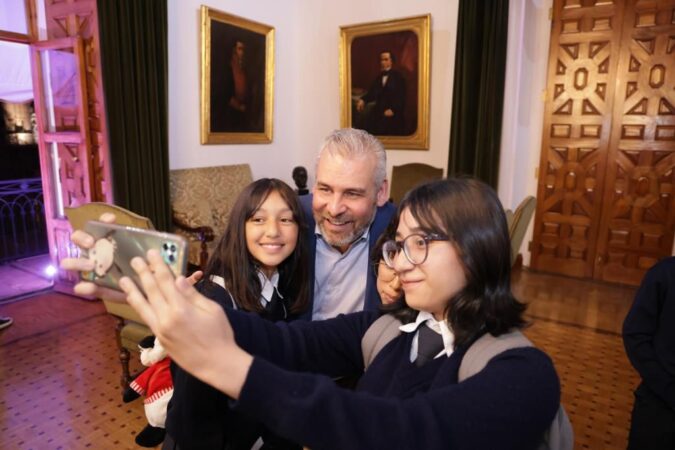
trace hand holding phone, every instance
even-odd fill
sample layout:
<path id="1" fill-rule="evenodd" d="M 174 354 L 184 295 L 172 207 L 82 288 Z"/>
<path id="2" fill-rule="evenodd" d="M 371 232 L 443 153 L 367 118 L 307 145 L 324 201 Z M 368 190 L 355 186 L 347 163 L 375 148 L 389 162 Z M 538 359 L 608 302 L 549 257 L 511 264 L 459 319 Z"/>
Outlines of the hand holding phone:
<path id="1" fill-rule="evenodd" d="M 137 275 L 129 263 L 136 255 L 145 258 L 148 249 L 157 249 L 175 276 L 185 275 L 187 264 L 187 241 L 183 237 L 173 234 L 94 221 L 90 221 L 85 224 L 84 230 L 94 238 L 94 244 L 92 248 L 83 251 L 83 256 L 93 261 L 95 265 L 93 271 L 81 272 L 81 278 L 112 289 L 119 290 L 119 279 L 127 275 L 140 287 L 140 283 Z"/>

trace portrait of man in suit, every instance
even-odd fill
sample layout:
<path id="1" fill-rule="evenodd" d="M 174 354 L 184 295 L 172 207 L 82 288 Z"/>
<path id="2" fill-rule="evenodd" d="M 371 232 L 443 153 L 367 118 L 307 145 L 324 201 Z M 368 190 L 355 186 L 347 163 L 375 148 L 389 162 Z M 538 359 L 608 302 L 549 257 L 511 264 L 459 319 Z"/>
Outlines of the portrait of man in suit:
<path id="1" fill-rule="evenodd" d="M 404 120 L 406 93 L 406 85 L 405 80 L 401 73 L 394 68 L 395 57 L 389 49 L 380 53 L 379 58 L 381 71 L 374 79 L 366 93 L 356 101 L 356 111 L 363 113 L 367 103 L 373 103 L 372 109 L 365 119 L 365 129 L 373 135 L 404 135 Z"/>
<path id="2" fill-rule="evenodd" d="M 363 129 L 377 136 L 406 136 L 415 133 L 417 122 L 417 108 L 418 57 L 417 36 L 409 30 L 391 33 L 359 37 L 353 40 L 351 49 L 352 85 L 352 127 Z"/>

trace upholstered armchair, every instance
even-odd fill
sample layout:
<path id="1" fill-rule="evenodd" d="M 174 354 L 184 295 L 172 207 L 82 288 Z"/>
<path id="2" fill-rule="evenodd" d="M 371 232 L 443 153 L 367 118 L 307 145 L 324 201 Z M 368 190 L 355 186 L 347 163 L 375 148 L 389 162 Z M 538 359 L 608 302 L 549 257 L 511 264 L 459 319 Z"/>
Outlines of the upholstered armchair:
<path id="1" fill-rule="evenodd" d="M 170 193 L 174 227 L 173 231 L 186 237 L 189 242 L 189 262 L 204 269 L 211 252 L 216 245 L 228 222 L 231 210 L 241 190 L 253 181 L 249 164 L 232 165 L 174 170 L 170 171 Z"/>

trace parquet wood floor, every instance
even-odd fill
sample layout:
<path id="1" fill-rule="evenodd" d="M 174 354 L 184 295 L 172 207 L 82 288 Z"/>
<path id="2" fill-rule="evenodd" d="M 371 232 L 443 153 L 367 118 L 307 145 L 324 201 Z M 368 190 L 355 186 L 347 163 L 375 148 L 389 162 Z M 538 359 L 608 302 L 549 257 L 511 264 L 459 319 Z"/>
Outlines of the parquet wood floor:
<path id="1" fill-rule="evenodd" d="M 120 370 L 114 336 L 115 321 L 105 313 L 101 304 L 88 302 L 58 294 L 47 294 L 0 307 L 0 315 L 11 315 L 16 323 L 0 333 L 0 449 L 135 449 L 134 437 L 147 424 L 141 399 L 127 404 L 122 403 L 119 381 Z M 52 330 L 45 331 L 45 321 L 52 325 Z M 140 368 L 139 362 L 132 365 L 136 371 Z M 12 331 L 12 340 L 4 336 Z"/>
<path id="2" fill-rule="evenodd" d="M 0 307 L 0 315 L 12 315 L 17 323 L 0 332 L 0 449 L 113 449 L 135 448 L 134 437 L 146 424 L 141 400 L 123 404 L 118 381 L 120 372 L 113 332 L 115 322 L 104 313 L 101 305 L 55 294 L 42 295 Z M 532 341 L 551 355 L 562 381 L 562 399 L 575 429 L 576 449 L 625 449 L 633 398 L 632 392 L 639 379 L 625 357 L 620 333 L 621 324 L 632 301 L 634 289 L 524 271 L 514 273 L 514 291 L 517 297 L 529 304 L 528 315 L 533 324 L 525 331 Z M 132 358 L 132 370 L 139 370 L 140 364 Z"/>
<path id="3" fill-rule="evenodd" d="M 639 377 L 627 359 L 620 334 L 623 321 L 631 305 L 635 292 L 634 288 L 582 280 L 521 270 L 514 274 L 513 290 L 516 297 L 528 304 L 527 316 L 533 325 L 524 332 L 536 345 L 546 351 L 553 360 L 561 380 L 562 390 L 562 401 L 571 420 L 575 433 L 575 449 L 625 449 L 626 445 L 633 402 L 633 391 L 639 382 Z"/>

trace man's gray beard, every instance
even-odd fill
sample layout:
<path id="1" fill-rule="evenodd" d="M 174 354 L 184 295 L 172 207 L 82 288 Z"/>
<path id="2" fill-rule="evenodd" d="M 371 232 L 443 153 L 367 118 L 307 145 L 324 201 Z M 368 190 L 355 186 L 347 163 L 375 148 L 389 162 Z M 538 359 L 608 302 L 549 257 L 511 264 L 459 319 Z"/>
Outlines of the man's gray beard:
<path id="1" fill-rule="evenodd" d="M 322 220 L 318 221 L 321 234 L 323 238 L 330 246 L 335 247 L 348 247 L 359 237 L 368 229 L 373 222 L 377 211 L 377 206 L 376 204 L 371 218 L 364 226 L 359 229 L 355 229 L 352 233 L 341 239 L 333 239 L 328 236 L 324 229 L 323 224 L 326 219 L 322 217 Z"/>
<path id="2" fill-rule="evenodd" d="M 365 226 L 360 229 L 356 229 L 351 233 L 343 238 L 339 239 L 334 239 L 325 232 L 322 221 L 319 226 L 323 238 L 330 246 L 335 247 L 339 247 L 350 246 L 358 237 L 362 235 L 365 230 L 370 226 L 370 223 L 366 224 Z"/>

